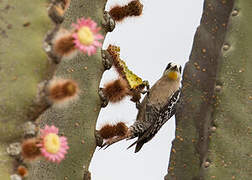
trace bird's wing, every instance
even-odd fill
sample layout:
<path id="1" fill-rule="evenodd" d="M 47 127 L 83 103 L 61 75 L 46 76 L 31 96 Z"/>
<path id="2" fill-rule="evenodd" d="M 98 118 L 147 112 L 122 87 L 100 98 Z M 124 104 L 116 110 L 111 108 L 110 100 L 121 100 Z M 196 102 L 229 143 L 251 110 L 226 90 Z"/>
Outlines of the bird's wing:
<path id="1" fill-rule="evenodd" d="M 156 123 L 153 125 L 157 127 L 162 127 L 163 123 L 164 124 L 175 114 L 176 110 L 176 105 L 178 104 L 180 96 L 181 90 L 182 89 L 179 89 L 174 93 L 173 94 L 166 105 L 160 110 L 159 115 L 159 120 L 154 122 Z M 162 124 L 159 124 L 160 123 Z"/>
<path id="2" fill-rule="evenodd" d="M 135 151 L 136 152 L 138 152 L 140 150 L 144 143 L 145 143 L 152 139 L 154 136 L 165 123 L 175 114 L 176 110 L 176 105 L 179 100 L 180 93 L 180 89 L 176 91 L 169 100 L 167 104 L 161 109 L 157 112 L 157 109 L 152 106 L 149 106 L 149 112 L 153 112 L 154 114 L 151 115 L 151 114 L 146 113 L 149 118 L 152 118 L 152 125 L 144 132 L 142 136 L 139 136 L 138 140 L 136 141 L 127 148 L 129 148 L 137 144 Z M 147 107 L 146 105 L 146 109 L 147 111 Z"/>

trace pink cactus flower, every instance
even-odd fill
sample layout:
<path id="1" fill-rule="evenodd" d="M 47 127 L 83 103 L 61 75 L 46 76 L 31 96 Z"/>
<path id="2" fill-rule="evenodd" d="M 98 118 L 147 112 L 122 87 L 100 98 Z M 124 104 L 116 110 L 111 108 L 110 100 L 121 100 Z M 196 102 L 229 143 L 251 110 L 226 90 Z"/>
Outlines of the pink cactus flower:
<path id="1" fill-rule="evenodd" d="M 95 54 L 97 49 L 97 47 L 101 47 L 103 45 L 97 40 L 100 40 L 104 38 L 101 34 L 98 33 L 100 29 L 100 27 L 97 27 L 97 23 L 90 19 L 91 18 L 84 19 L 86 18 L 82 18 L 77 20 L 77 24 L 72 23 L 74 24 L 71 25 L 75 28 L 73 35 L 72 36 L 74 39 L 75 46 L 81 51 L 89 56 Z"/>
<path id="2" fill-rule="evenodd" d="M 40 137 L 42 140 L 40 144 L 38 144 L 38 147 L 39 145 L 42 156 L 43 156 L 49 161 L 60 163 L 65 157 L 66 152 L 67 154 L 67 149 L 69 149 L 68 143 L 67 142 L 67 138 L 63 136 L 59 136 L 58 133 L 58 127 L 57 129 L 54 125 L 50 126 L 46 125 L 44 129 L 40 129 L 40 133 L 41 133 Z"/>

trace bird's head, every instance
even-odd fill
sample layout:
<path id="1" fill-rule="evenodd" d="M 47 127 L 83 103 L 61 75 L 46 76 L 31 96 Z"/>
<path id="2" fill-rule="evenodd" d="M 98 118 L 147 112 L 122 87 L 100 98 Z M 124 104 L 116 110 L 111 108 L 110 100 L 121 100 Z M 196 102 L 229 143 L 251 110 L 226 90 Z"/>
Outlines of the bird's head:
<path id="1" fill-rule="evenodd" d="M 172 80 L 176 80 L 181 78 L 181 72 L 182 68 L 181 66 L 176 64 L 172 62 L 170 62 L 167 66 L 163 74 L 163 75 L 168 77 L 168 78 Z"/>

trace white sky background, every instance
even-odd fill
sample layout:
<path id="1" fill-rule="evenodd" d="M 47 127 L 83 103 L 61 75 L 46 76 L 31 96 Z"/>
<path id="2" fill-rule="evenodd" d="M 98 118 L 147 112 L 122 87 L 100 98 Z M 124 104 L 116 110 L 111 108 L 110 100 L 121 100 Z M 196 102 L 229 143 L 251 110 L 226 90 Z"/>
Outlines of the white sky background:
<path id="1" fill-rule="evenodd" d="M 103 48 L 105 49 L 110 44 L 121 46 L 121 57 L 126 63 L 130 69 L 144 80 L 148 80 L 151 86 L 159 79 L 168 63 L 172 61 L 183 66 L 188 59 L 191 51 L 194 36 L 197 26 L 199 25 L 203 6 L 203 0 L 141 0 L 144 6 L 143 13 L 140 17 L 127 18 L 122 22 L 117 24 L 113 32 L 108 34 L 105 40 Z M 96 150 L 89 169 L 92 175 L 92 180 L 135 180 L 139 179 L 150 180 L 162 180 L 167 172 L 169 156 L 172 140 L 174 139 L 175 127 L 174 117 L 166 123 L 152 140 L 144 145 L 140 152 L 134 153 L 135 146 L 127 151 L 127 147 L 136 140 L 126 141 L 125 140 L 111 146 L 105 150 Z M 114 105 L 109 104 L 106 108 L 101 111 L 98 120 L 97 128 L 100 128 L 104 123 L 109 122 L 114 123 L 120 121 L 127 122 L 129 125 L 133 123 L 136 117 L 137 111 L 133 103 L 127 98 L 123 101 Z M 116 79 L 118 77 L 113 69 L 105 72 L 100 86 L 112 79 Z M 132 0 L 108 0 L 107 9 L 116 4 L 126 4 Z"/>

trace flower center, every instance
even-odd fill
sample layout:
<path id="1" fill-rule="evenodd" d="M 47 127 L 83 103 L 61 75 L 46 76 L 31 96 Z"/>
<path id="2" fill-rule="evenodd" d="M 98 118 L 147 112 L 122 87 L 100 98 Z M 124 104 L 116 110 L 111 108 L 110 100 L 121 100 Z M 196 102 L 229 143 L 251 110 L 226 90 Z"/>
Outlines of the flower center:
<path id="1" fill-rule="evenodd" d="M 79 29 L 77 34 L 80 42 L 81 43 L 85 45 L 91 45 L 93 43 L 94 39 L 93 33 L 92 32 L 89 27 L 83 27 Z"/>
<path id="2" fill-rule="evenodd" d="M 60 140 L 58 135 L 54 133 L 49 133 L 44 139 L 44 144 L 46 151 L 50 153 L 55 154 L 59 151 L 60 147 Z"/>

